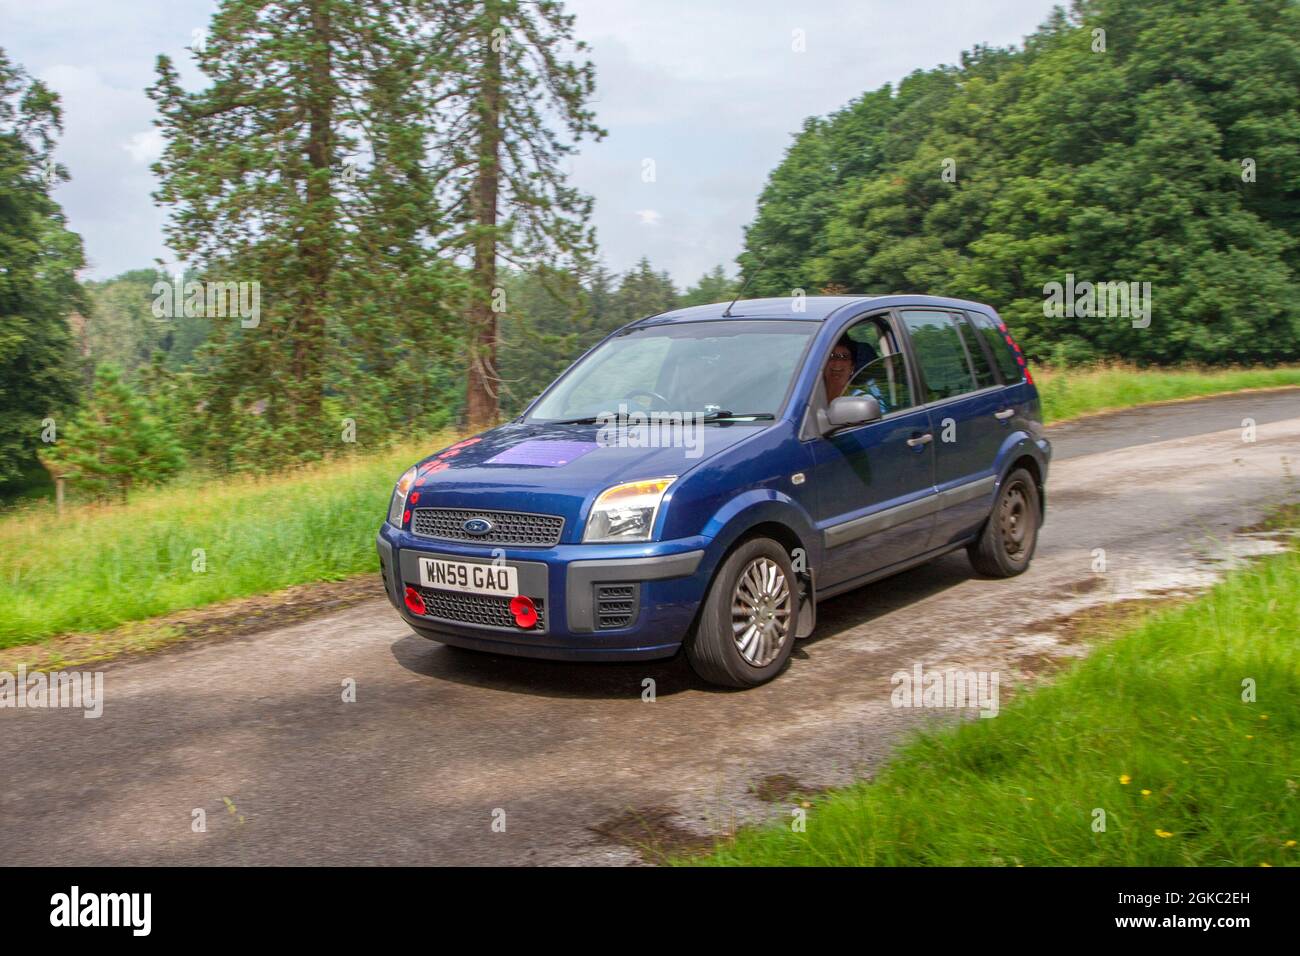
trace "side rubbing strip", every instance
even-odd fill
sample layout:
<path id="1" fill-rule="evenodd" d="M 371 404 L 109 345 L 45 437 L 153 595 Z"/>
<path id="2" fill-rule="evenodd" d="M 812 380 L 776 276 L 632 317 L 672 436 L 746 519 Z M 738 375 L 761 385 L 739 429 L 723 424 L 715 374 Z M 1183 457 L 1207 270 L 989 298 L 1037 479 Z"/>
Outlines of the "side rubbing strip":
<path id="1" fill-rule="evenodd" d="M 932 514 L 940 508 L 938 494 L 932 494 L 920 500 L 893 507 L 880 512 L 847 521 L 829 528 L 825 532 L 826 547 L 834 548 Z"/>
<path id="2" fill-rule="evenodd" d="M 939 493 L 940 507 L 945 508 L 954 506 L 991 494 L 996 483 L 996 476 L 989 476 Z"/>

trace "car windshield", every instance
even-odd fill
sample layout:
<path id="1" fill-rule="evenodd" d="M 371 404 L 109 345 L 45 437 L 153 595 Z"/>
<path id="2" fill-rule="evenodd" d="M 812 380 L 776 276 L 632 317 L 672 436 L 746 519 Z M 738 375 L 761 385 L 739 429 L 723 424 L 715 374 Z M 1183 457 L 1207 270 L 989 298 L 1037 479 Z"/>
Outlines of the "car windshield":
<path id="1" fill-rule="evenodd" d="M 527 420 L 543 422 L 579 421 L 620 414 L 620 405 L 630 412 L 700 413 L 720 421 L 734 415 L 738 419 L 769 420 L 778 414 L 809 339 L 819 327 L 815 322 L 771 320 L 767 321 L 726 320 L 658 325 L 632 329 L 613 337 L 591 352 L 546 392 L 529 414 Z"/>

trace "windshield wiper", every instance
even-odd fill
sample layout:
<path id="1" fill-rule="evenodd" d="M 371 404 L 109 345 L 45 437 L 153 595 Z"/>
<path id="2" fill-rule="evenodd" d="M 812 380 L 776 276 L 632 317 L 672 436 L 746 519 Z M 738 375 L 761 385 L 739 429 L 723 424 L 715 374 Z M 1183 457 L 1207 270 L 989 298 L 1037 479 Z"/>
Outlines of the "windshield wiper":
<path id="1" fill-rule="evenodd" d="M 707 422 L 734 420 L 773 420 L 775 416 L 770 413 L 751 413 L 739 414 L 724 410 L 705 414 L 700 421 Z M 598 415 L 578 418 L 557 420 L 537 421 L 536 424 L 553 425 L 596 424 L 602 420 Z M 644 414 L 648 417 L 656 413 L 650 412 Z"/>
<path id="2" fill-rule="evenodd" d="M 749 419 L 756 420 L 773 420 L 775 416 L 770 413 L 751 413 L 739 414 L 724 410 L 720 410 L 704 416 L 703 421 L 708 422 L 723 420 Z"/>

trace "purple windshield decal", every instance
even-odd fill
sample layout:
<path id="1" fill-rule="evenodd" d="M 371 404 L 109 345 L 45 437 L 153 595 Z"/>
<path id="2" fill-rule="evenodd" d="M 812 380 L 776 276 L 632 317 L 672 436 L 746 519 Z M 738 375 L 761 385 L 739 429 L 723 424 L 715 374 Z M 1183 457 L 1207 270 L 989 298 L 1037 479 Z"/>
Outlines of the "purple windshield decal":
<path id="1" fill-rule="evenodd" d="M 555 467 L 567 464 L 596 449 L 598 444 L 591 442 L 543 440 L 532 440 L 523 442 L 510 448 L 487 460 L 484 464 L 521 465 Z"/>

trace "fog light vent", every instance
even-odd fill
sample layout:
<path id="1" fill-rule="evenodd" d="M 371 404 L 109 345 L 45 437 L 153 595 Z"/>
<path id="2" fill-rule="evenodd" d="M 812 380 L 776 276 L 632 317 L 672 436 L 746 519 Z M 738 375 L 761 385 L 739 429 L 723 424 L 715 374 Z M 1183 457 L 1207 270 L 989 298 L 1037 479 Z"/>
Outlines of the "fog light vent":
<path id="1" fill-rule="evenodd" d="M 621 583 L 619 584 L 593 584 L 596 625 L 597 630 L 618 629 L 628 627 L 635 621 L 639 606 L 639 583 Z"/>

